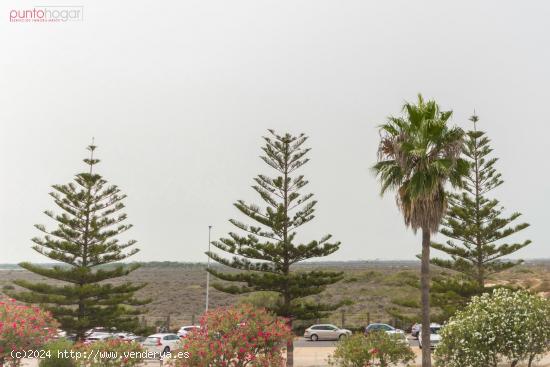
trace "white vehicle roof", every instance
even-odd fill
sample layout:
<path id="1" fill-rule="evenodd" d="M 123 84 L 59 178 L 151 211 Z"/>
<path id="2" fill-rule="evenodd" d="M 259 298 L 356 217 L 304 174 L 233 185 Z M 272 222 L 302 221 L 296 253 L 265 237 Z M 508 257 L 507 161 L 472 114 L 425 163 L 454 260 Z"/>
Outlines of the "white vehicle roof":
<path id="1" fill-rule="evenodd" d="M 107 338 L 112 337 L 112 334 L 104 333 L 95 333 L 86 338 L 87 339 L 103 339 Z"/>
<path id="2" fill-rule="evenodd" d="M 319 326 L 329 326 L 337 328 L 339 328 L 335 325 L 331 324 L 313 324 L 315 325 L 311 325 L 310 328 L 312 327 Z"/>

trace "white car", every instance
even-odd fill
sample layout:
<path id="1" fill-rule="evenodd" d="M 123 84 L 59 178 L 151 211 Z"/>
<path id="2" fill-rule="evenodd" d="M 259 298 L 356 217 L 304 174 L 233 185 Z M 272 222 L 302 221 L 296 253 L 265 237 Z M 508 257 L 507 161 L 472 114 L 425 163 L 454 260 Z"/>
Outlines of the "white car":
<path id="1" fill-rule="evenodd" d="M 142 344 L 147 350 L 153 352 L 158 353 L 159 358 L 161 354 L 164 355 L 173 350 L 177 348 L 177 344 L 180 340 L 180 338 L 177 334 L 169 333 L 159 333 L 148 336 Z"/>
<path id="2" fill-rule="evenodd" d="M 441 325 L 434 323 L 433 322 L 430 326 L 430 348 L 433 349 L 438 345 L 441 340 L 440 329 L 441 331 Z M 422 348 L 422 331 L 420 331 L 418 335 L 419 347 L 421 350 Z"/>
<path id="3" fill-rule="evenodd" d="M 85 338 L 84 343 L 85 344 L 89 344 L 93 343 L 97 341 L 101 341 L 110 339 L 114 339 L 115 337 L 113 334 L 105 332 L 94 332 Z"/>
<path id="4" fill-rule="evenodd" d="M 404 331 L 400 329 L 398 329 L 390 325 L 381 323 L 373 323 L 368 325 L 365 329 L 365 334 L 367 335 L 371 332 L 380 331 L 384 331 L 389 334 L 403 334 L 404 336 Z"/>
<path id="5" fill-rule="evenodd" d="M 128 339 L 134 336 L 135 336 L 135 334 L 128 332 L 118 332 L 113 334 L 115 338 L 126 340 L 124 339 Z"/>
<path id="6" fill-rule="evenodd" d="M 397 341 L 405 345 L 409 345 L 409 341 L 406 334 L 404 333 L 394 332 L 396 333 L 390 333 L 388 334 L 392 337 Z"/>
<path id="7" fill-rule="evenodd" d="M 95 333 L 115 333 L 117 329 L 113 328 L 97 327 L 93 327 L 95 328 L 90 329 L 85 332 L 85 336 L 89 336 Z"/>
<path id="8" fill-rule="evenodd" d="M 313 325 L 305 330 L 304 338 L 309 339 L 312 341 L 323 340 L 340 340 L 353 334 L 350 330 L 338 328 L 337 326 L 330 324 L 316 324 L 318 325 Z"/>
<path id="9" fill-rule="evenodd" d="M 195 325 L 191 325 L 189 326 L 184 326 L 179 329 L 177 333 L 178 336 L 182 338 L 185 337 L 191 332 L 195 330 L 199 330 L 200 328 L 200 326 Z"/>

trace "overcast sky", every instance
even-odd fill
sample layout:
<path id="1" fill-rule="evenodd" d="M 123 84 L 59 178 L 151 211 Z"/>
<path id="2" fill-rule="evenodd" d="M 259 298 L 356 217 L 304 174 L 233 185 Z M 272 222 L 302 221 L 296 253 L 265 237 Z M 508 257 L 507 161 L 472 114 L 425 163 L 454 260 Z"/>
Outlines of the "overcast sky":
<path id="1" fill-rule="evenodd" d="M 129 234 L 141 251 L 133 260 L 205 261 L 208 225 L 213 225 L 214 239 L 232 230 L 228 218 L 244 219 L 231 204 L 238 199 L 258 201 L 250 187 L 256 174 L 270 172 L 259 158 L 262 138 L 268 128 L 310 135 L 311 161 L 303 171 L 318 202 L 317 218 L 304 228 L 301 239 L 315 239 L 328 232 L 342 242 L 341 250 L 330 256 L 329 260 L 376 259 L 412 259 L 420 250 L 420 238 L 405 228 L 392 194 L 381 199 L 377 182 L 368 169 L 376 160 L 377 126 L 390 115 L 399 113 L 404 100 L 413 100 L 419 91 L 454 112 L 453 123 L 469 129 L 468 118 L 475 109 L 481 119 L 479 126 L 491 136 L 505 184 L 493 193 L 509 211 L 520 211 L 531 226 L 515 238 L 521 240 L 529 238 L 534 242 L 515 257 L 531 258 L 550 257 L 548 234 L 549 177 L 547 156 L 550 132 L 548 109 L 550 77 L 550 4 L 546 1 L 258 1 L 82 1 L 74 4 L 84 6 L 84 21 L 65 23 L 9 23 L 9 10 L 31 8 L 36 5 L 69 5 L 72 1 L 57 2 L 3 1 L 0 6 L 0 165 L 2 174 L 0 184 L 0 263 L 49 260 L 31 250 L 35 223 L 52 224 L 42 211 L 56 207 L 48 195 L 52 184 L 66 183 L 84 167 L 85 148 L 95 136 L 101 162 L 97 171 L 128 194 L 126 202 L 129 222 L 135 225 Z"/>

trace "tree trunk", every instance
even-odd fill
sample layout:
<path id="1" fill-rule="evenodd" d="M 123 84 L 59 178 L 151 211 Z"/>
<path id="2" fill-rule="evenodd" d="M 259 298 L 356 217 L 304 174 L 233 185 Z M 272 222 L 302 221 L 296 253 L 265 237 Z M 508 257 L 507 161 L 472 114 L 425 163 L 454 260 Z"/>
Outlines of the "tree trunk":
<path id="1" fill-rule="evenodd" d="M 430 231 L 426 229 L 422 229 L 422 244 L 421 267 L 421 290 L 422 312 L 422 333 L 421 337 L 422 347 L 422 367 L 431 367 L 430 330 L 430 271 L 429 267 L 430 257 Z"/>
<path id="2" fill-rule="evenodd" d="M 291 335 L 292 335 L 291 339 L 287 340 L 287 351 L 286 366 L 289 367 L 293 367 L 293 354 L 294 350 L 292 328 L 292 320 L 290 319 L 289 318 L 288 325 L 291 331 Z"/>
<path id="3" fill-rule="evenodd" d="M 535 355 L 533 354 L 529 356 L 528 365 L 528 367 L 531 367 L 532 365 L 533 359 L 534 361 Z"/>

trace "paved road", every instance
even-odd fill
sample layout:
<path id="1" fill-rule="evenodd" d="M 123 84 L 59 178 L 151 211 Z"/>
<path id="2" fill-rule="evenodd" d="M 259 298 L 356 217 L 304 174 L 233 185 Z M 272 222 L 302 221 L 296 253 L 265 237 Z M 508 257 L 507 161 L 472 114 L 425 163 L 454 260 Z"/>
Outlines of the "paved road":
<path id="1" fill-rule="evenodd" d="M 306 339 L 302 337 L 301 337 L 296 340 L 295 339 L 294 346 L 297 347 L 333 347 L 335 346 L 337 342 L 335 341 L 318 341 L 314 342 Z M 410 347 L 418 347 L 418 340 L 409 335 L 407 336 L 409 343 Z"/>
<path id="2" fill-rule="evenodd" d="M 306 339 L 302 337 L 299 337 L 301 338 L 295 340 L 294 345 L 296 347 L 302 348 L 303 347 L 310 347 L 314 348 L 325 347 L 333 347 L 335 346 L 337 342 L 335 341 L 316 341 L 314 342 Z"/>

